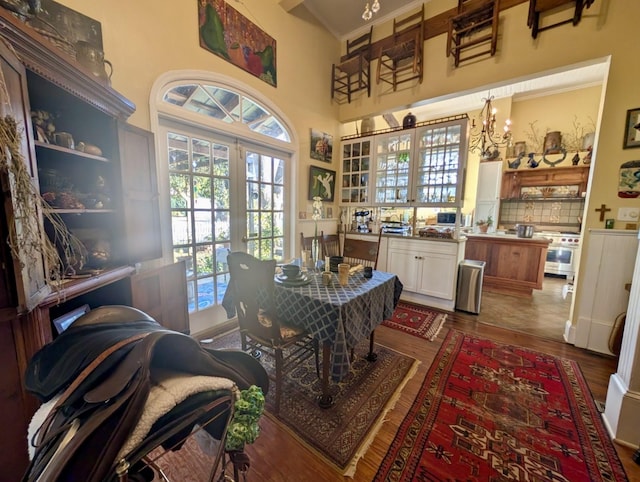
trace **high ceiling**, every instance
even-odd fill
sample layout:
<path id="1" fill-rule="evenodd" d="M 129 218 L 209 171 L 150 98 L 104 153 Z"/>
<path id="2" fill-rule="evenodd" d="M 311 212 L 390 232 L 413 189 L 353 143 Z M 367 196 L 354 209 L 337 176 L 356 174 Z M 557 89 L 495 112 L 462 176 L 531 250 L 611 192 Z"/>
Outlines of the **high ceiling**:
<path id="1" fill-rule="evenodd" d="M 446 116 L 478 109 L 482 106 L 489 92 L 496 99 L 508 97 L 539 96 L 548 95 L 563 90 L 602 83 L 607 71 L 607 63 L 601 62 L 588 65 L 573 66 L 562 71 L 551 72 L 534 78 L 516 79 L 508 83 L 481 88 L 473 92 L 458 92 L 442 98 L 422 100 L 409 108 L 419 119 Z M 379 0 L 380 9 L 368 23 L 361 18 L 367 3 L 372 4 L 374 0 L 279 0 L 283 8 L 306 8 L 330 33 L 343 42 L 358 35 L 372 25 L 382 24 L 415 11 L 425 0 L 412 1 L 404 0 Z M 404 111 L 395 112 L 395 118 L 401 119 Z"/>
<path id="2" fill-rule="evenodd" d="M 425 2 L 418 0 L 411 1 L 403 0 L 378 0 L 381 8 L 367 23 L 362 17 L 366 4 L 372 5 L 374 0 L 302 0 L 304 5 L 319 21 L 329 31 L 341 41 L 356 36 L 358 31 L 368 28 L 371 24 L 378 24 L 383 23 L 403 14 L 412 12 Z"/>

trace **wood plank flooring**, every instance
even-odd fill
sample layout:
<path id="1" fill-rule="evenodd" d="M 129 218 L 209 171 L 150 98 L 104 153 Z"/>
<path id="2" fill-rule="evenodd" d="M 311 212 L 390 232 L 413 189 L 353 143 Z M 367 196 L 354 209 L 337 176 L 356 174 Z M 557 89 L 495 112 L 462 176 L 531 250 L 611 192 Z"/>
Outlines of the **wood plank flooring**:
<path id="1" fill-rule="evenodd" d="M 491 325 L 496 320 L 484 320 L 492 309 L 487 295 L 482 302 L 482 316 L 464 314 L 460 312 L 450 313 L 443 329 L 436 340 L 429 342 L 384 326 L 379 327 L 376 332 L 376 342 L 413 356 L 421 362 L 417 373 L 406 385 L 394 409 L 390 411 L 384 424 L 363 458 L 359 461 L 353 481 L 371 481 L 395 434 L 396 430 L 410 407 L 430 365 L 436 354 L 449 327 L 507 343 L 516 344 L 553 355 L 574 359 L 579 363 L 595 399 L 604 403 L 610 374 L 615 372 L 617 360 L 580 349 L 563 342 Z M 255 444 L 246 447 L 252 463 L 248 476 L 248 481 L 330 481 L 351 480 L 340 475 L 313 452 L 297 442 L 286 430 L 265 416 L 261 421 L 261 435 Z M 531 325 L 531 320 L 539 318 L 540 314 L 529 310 L 536 310 L 521 303 L 514 307 L 503 307 L 499 315 L 503 322 L 517 317 Z M 640 467 L 632 461 L 633 449 L 615 445 L 630 480 L 640 482 Z"/>

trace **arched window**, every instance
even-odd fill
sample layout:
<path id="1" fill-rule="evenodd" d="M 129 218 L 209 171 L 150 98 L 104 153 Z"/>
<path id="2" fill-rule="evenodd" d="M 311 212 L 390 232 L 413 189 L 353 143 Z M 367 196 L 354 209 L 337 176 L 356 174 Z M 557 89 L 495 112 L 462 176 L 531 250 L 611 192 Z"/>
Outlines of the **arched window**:
<path id="1" fill-rule="evenodd" d="M 271 103 L 259 93 L 240 88 L 237 81 L 210 73 L 207 78 L 190 78 L 186 73 L 158 79 L 152 93 L 152 116 L 158 149 L 159 180 L 165 209 L 165 252 L 172 253 L 173 260 L 184 260 L 186 264 L 189 306 L 192 321 L 195 313 L 221 304 L 230 278 L 225 258 L 230 251 L 245 251 L 259 258 L 283 259 L 288 252 L 289 228 L 285 221 L 289 206 L 289 194 L 285 188 L 286 179 L 291 178 L 292 160 L 295 154 L 289 124 Z"/>
<path id="2" fill-rule="evenodd" d="M 178 106 L 190 111 L 228 124 L 239 123 L 246 125 L 252 132 L 290 143 L 290 135 L 281 122 L 276 116 L 254 99 L 237 92 L 215 85 L 200 83 L 190 83 L 188 84 L 181 84 L 171 88 L 165 93 L 163 98 L 164 102 Z"/>

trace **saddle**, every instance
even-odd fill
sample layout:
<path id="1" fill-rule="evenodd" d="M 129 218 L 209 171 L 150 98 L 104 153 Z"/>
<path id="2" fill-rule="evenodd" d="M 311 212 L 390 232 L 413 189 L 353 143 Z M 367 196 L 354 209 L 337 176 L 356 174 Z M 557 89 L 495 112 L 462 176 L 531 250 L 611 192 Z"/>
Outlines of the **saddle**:
<path id="1" fill-rule="evenodd" d="M 23 478 L 24 482 L 75 480 L 95 481 L 116 480 L 117 467 L 136 463 L 152 448 L 161 444 L 172 449 L 180 448 L 174 441 L 183 439 L 201 420 L 217 420 L 205 427 L 210 435 L 223 441 L 238 391 L 254 385 L 267 392 L 268 380 L 265 370 L 254 358 L 244 352 L 205 349 L 191 336 L 164 329 L 146 314 L 127 306 L 109 306 L 95 309 L 83 316 L 51 343 L 42 348 L 29 362 L 26 379 L 27 390 L 53 406 L 31 442 L 35 445 L 34 455 Z M 184 377 L 188 380 L 207 379 L 204 387 L 161 416 L 161 421 L 148 428 L 134 448 L 130 443 L 122 450 L 143 417 L 151 389 L 167 378 L 168 373 L 171 378 Z M 173 418 L 180 421 L 171 430 Z M 221 380 L 211 385 L 209 380 Z"/>

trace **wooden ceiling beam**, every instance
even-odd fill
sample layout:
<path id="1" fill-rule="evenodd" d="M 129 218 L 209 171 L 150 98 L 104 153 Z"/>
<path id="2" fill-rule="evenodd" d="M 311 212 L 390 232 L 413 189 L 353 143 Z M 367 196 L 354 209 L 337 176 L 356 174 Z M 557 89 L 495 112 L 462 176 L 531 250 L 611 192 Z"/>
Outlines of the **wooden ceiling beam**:
<path id="1" fill-rule="evenodd" d="M 458 14 L 457 6 L 430 18 L 424 20 L 424 37 L 425 41 L 429 39 L 448 32 L 449 19 Z M 371 59 L 378 58 L 381 50 L 393 46 L 394 40 L 392 35 L 372 43 L 371 52 Z M 500 12 L 529 1 L 530 0 L 500 0 L 500 4 L 499 8 Z M 342 56 L 341 61 L 345 60 L 347 56 Z M 526 24 L 526 18 L 522 20 Z"/>

